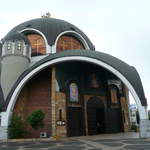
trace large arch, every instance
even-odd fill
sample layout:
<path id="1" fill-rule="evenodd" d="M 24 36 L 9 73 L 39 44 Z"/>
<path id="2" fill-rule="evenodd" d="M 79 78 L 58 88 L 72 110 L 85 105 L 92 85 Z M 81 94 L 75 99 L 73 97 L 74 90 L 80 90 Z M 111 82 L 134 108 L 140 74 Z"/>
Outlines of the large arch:
<path id="1" fill-rule="evenodd" d="M 112 64 L 120 61 L 120 64 L 115 64 L 122 67 L 124 67 L 123 70 L 126 68 L 128 72 L 129 76 L 130 75 L 129 71 L 132 71 L 131 67 L 119 60 L 118 59 L 106 54 L 98 52 L 85 51 L 81 50 L 70 50 L 68 51 L 62 52 L 45 57 L 44 59 L 40 61 L 22 74 L 15 84 L 13 88 L 10 92 L 3 107 L 3 111 L 4 110 L 1 114 L 1 126 L 3 126 L 8 127 L 14 107 L 15 104 L 18 96 L 21 90 L 24 86 L 28 80 L 29 80 L 35 75 L 39 72 L 46 68 L 56 64 L 64 62 L 77 61 L 85 62 L 94 64 L 104 68 L 111 72 L 121 80 L 126 86 L 129 90 L 133 96 L 137 105 L 139 112 L 141 121 L 142 120 L 148 120 L 148 116 L 147 109 L 146 101 L 142 101 L 141 98 L 142 93 L 139 93 L 139 89 L 136 88 L 137 85 L 140 85 L 142 90 L 142 85 L 139 78 L 138 74 L 134 77 L 138 77 L 139 82 L 136 79 L 136 83 L 138 83 L 134 85 L 134 81 L 132 84 L 131 80 L 126 73 L 122 71 L 116 67 L 115 68 Z M 114 60 L 111 63 L 107 62 L 106 57 L 108 57 L 109 62 L 111 57 Z"/>
<path id="2" fill-rule="evenodd" d="M 59 58 L 55 59 L 51 61 L 49 61 L 45 63 L 31 71 L 28 75 L 23 78 L 14 91 L 14 92 L 11 97 L 6 111 L 7 115 L 7 117 L 5 119 L 5 125 L 7 125 L 8 127 L 9 120 L 11 116 L 11 114 L 17 99 L 17 97 L 19 93 L 25 84 L 29 79 L 40 71 L 48 66 L 54 65 L 54 64 L 63 62 L 68 61 L 72 61 L 74 60 L 79 61 L 90 62 L 98 65 L 101 66 L 110 71 L 114 74 L 119 78 L 120 78 L 122 82 L 126 85 L 132 94 L 138 107 L 139 112 L 140 114 L 140 118 L 143 119 L 147 119 L 146 107 L 142 106 L 139 98 L 136 92 L 133 87 L 129 82 L 120 72 L 108 65 L 103 62 L 100 61 L 92 58 L 88 58 L 81 56 L 67 56 L 69 57 Z"/>

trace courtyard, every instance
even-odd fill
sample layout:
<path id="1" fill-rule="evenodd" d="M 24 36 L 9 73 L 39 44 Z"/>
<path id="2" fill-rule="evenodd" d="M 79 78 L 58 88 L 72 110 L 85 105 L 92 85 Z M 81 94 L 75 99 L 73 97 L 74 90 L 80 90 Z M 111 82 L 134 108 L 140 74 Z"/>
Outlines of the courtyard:
<path id="1" fill-rule="evenodd" d="M 48 139 L 23 139 L 15 140 L 1 141 L 0 146 L 0 150 L 142 150 L 150 150 L 150 139 L 147 139 L 139 138 L 139 134 L 137 133 L 120 133 L 116 134 L 109 134 L 90 136 L 85 136 L 69 138 L 64 138 L 56 140 Z"/>

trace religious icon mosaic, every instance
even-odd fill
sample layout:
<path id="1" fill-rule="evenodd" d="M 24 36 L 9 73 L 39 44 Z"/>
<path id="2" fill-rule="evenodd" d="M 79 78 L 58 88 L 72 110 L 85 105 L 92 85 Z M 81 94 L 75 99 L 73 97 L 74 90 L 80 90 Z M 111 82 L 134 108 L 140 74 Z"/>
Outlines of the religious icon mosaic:
<path id="1" fill-rule="evenodd" d="M 78 102 L 79 100 L 78 87 L 76 83 L 71 83 L 69 87 L 70 97 L 70 102 Z"/>
<path id="2" fill-rule="evenodd" d="M 93 88 L 99 88 L 99 83 L 97 75 L 94 73 L 92 73 L 89 78 L 90 82 L 90 87 Z"/>

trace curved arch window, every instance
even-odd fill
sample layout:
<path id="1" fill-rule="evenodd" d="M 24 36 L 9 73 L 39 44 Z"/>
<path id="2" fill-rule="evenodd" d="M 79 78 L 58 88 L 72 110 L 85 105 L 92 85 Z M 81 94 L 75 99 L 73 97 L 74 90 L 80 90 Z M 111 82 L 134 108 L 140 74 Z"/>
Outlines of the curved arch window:
<path id="1" fill-rule="evenodd" d="M 38 34 L 28 34 L 27 37 L 29 40 L 31 44 L 32 52 L 31 51 L 31 56 L 37 56 L 46 54 L 46 45 L 44 40 L 42 36 Z"/>
<path id="2" fill-rule="evenodd" d="M 57 45 L 57 49 L 56 47 L 57 51 L 58 52 L 66 50 L 81 49 L 85 49 L 82 43 L 76 38 L 72 36 L 68 35 L 65 35 L 61 36 L 58 40 Z"/>
<path id="3" fill-rule="evenodd" d="M 69 86 L 69 90 L 70 102 L 79 102 L 79 98 L 78 87 L 76 83 L 71 83 Z"/>

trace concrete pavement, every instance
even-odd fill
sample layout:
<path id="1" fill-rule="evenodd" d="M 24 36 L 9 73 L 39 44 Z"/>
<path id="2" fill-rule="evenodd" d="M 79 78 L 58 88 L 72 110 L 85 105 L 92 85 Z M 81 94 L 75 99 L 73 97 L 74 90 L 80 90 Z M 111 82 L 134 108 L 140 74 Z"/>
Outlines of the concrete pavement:
<path id="1" fill-rule="evenodd" d="M 0 145 L 0 150 L 150 150 L 150 139 L 142 139 L 138 138 L 138 134 L 134 134 L 134 136 L 128 136 L 131 134 L 110 134 L 108 135 L 86 136 L 81 137 L 67 138 L 57 141 L 51 141 L 48 139 L 44 140 L 40 140 L 40 139 L 34 141 L 32 140 L 27 140 L 18 141 L 20 140 L 15 141 L 15 142 L 11 140 L 7 142 L 1 142 Z"/>

